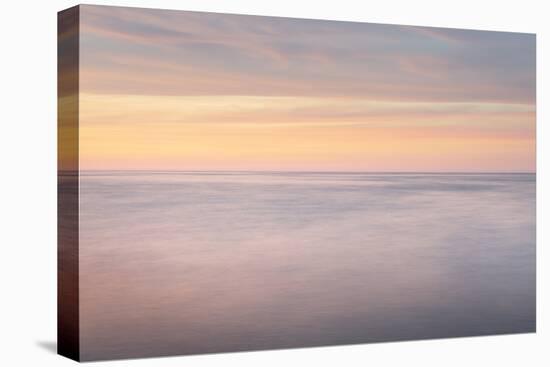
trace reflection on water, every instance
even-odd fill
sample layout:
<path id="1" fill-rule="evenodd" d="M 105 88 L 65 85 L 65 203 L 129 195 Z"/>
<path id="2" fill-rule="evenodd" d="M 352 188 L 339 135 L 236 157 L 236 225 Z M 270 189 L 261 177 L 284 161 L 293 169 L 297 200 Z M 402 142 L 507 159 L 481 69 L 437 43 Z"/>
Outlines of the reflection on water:
<path id="1" fill-rule="evenodd" d="M 382 174 L 326 173 L 170 172 L 86 172 L 81 177 L 80 238 L 81 342 L 83 359 L 95 359 L 291 347 L 508 333 L 529 332 L 535 330 L 535 174 Z"/>

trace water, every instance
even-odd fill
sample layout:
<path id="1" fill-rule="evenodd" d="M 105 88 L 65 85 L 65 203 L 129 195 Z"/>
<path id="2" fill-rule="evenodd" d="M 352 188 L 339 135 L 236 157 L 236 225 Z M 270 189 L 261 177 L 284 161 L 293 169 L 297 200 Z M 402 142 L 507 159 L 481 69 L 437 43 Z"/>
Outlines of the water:
<path id="1" fill-rule="evenodd" d="M 526 332 L 535 330 L 535 174 L 381 174 L 333 173 L 162 172 L 84 172 L 81 177 L 80 236 L 80 302 L 82 359 L 93 359 L 215 352 Z"/>

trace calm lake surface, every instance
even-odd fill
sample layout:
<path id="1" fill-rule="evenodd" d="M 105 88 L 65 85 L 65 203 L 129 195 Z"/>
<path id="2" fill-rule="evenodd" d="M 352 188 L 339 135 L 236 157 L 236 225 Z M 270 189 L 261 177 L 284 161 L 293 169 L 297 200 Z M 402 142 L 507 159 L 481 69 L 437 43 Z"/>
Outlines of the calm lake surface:
<path id="1" fill-rule="evenodd" d="M 82 359 L 214 352 L 526 332 L 535 331 L 535 174 L 399 174 L 309 173 L 185 172 L 83 172 L 80 179 L 80 307 Z"/>

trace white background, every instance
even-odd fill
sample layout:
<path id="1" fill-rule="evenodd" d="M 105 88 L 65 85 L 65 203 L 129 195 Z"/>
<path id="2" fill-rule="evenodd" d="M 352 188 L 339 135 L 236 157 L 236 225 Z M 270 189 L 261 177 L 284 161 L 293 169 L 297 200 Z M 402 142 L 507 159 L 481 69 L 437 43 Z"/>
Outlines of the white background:
<path id="1" fill-rule="evenodd" d="M 54 353 L 56 336 L 56 12 L 78 3 L 70 1 L 10 1 L 1 2 L 0 82 L 2 93 L 0 101 L 0 287 L 0 366 L 61 366 L 75 363 Z M 544 0 L 499 1 L 485 0 L 448 1 L 443 0 L 315 1 L 282 0 L 116 1 L 108 1 L 95 1 L 96 4 L 120 5 L 297 17 L 512 31 L 537 33 L 538 97 L 537 158 L 538 204 L 537 230 L 538 260 L 538 333 L 534 334 L 408 342 L 262 352 L 255 352 L 104 362 L 96 364 L 119 366 L 269 366 L 302 365 L 332 366 L 341 364 L 353 366 L 372 365 L 400 366 L 404 365 L 441 366 L 491 365 L 500 366 L 550 366 L 550 355 L 544 350 L 550 345 L 548 312 L 549 292 L 548 252 L 543 248 L 549 237 L 548 224 L 548 202 L 549 172 L 543 168 L 549 164 L 548 127 L 542 122 L 548 119 L 549 77 L 550 23 Z"/>

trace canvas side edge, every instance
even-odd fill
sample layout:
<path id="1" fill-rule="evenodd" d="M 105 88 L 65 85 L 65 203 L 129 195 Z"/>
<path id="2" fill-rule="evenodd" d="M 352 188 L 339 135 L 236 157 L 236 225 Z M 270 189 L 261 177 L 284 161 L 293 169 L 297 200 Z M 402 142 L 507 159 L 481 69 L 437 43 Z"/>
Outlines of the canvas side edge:
<path id="1" fill-rule="evenodd" d="M 58 143 L 58 166 L 57 170 L 58 184 L 57 188 L 58 194 L 58 229 L 57 262 L 58 272 L 57 295 L 57 353 L 74 360 L 80 360 L 79 286 L 79 132 L 79 28 L 80 12 L 79 5 L 59 12 L 57 17 L 58 25 L 57 45 L 58 109 L 57 133 Z"/>

